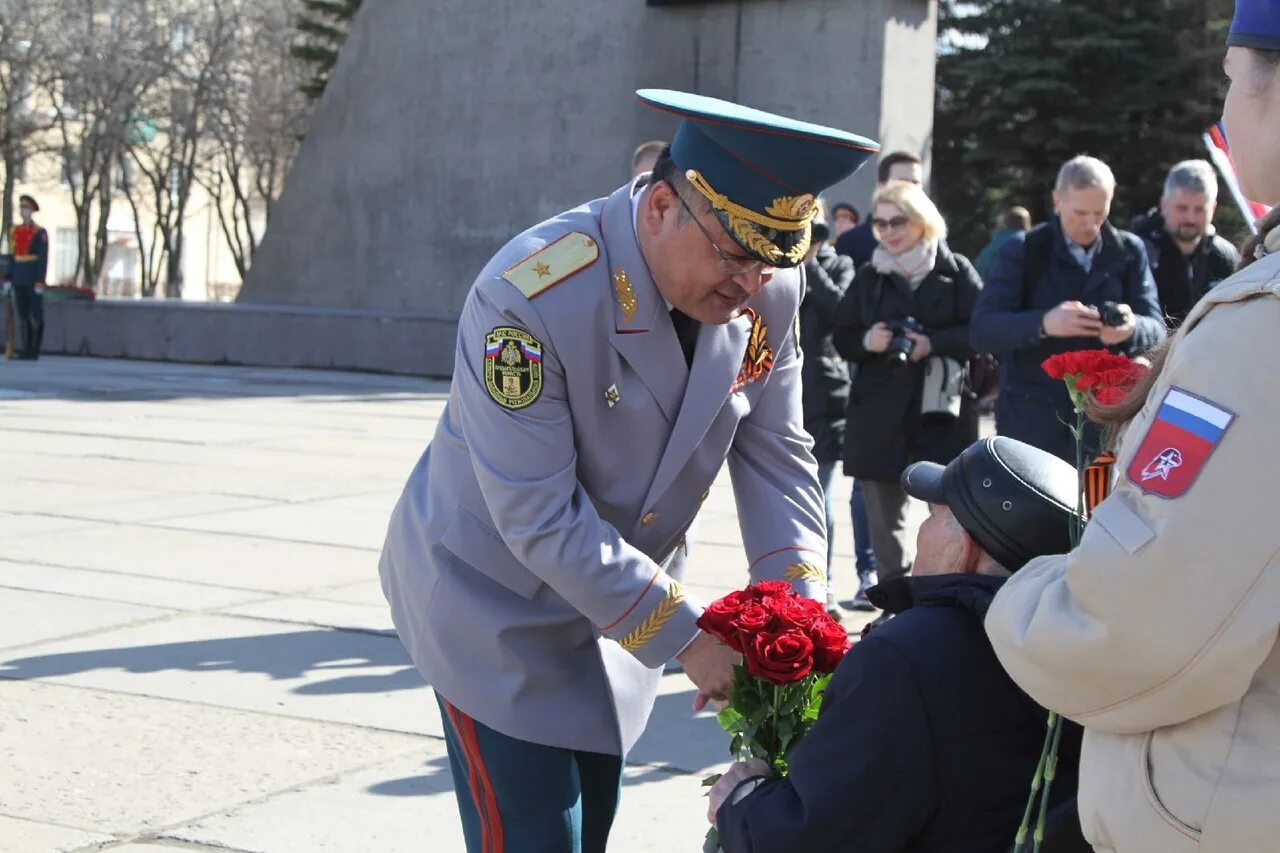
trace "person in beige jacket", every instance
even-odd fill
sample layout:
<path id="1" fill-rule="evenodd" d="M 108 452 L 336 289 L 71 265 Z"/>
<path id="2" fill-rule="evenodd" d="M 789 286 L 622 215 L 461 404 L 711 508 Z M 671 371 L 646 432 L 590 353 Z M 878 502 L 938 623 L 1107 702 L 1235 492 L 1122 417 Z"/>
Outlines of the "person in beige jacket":
<path id="1" fill-rule="evenodd" d="M 1128 853 L 1280 851 L 1280 516 L 1280 377 L 1280 212 L 1279 207 L 1263 220 L 1264 233 L 1244 248 L 1248 265 L 1202 299 L 1164 350 L 1154 355 L 1152 371 L 1122 415 L 1132 416 L 1121 435 L 1114 493 L 1096 508 L 1081 543 L 1072 553 L 1033 560 L 1004 586 L 989 610 L 985 626 L 999 658 L 1013 679 L 1036 701 L 1085 726 L 1078 801 L 1082 827 L 1094 850 Z M 1244 192 L 1265 203 L 1280 203 L 1280 0 L 1239 0 L 1226 65 L 1231 81 L 1224 117 Z"/>

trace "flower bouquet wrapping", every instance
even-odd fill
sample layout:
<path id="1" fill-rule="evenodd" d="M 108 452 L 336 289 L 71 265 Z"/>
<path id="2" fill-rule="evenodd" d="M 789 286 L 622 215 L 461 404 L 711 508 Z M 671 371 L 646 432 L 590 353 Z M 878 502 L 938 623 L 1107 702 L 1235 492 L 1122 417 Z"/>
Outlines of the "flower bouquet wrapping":
<path id="1" fill-rule="evenodd" d="M 787 754 L 816 723 L 823 693 L 833 672 L 850 646 L 845 629 L 829 616 L 823 604 L 797 595 L 788 582 L 765 581 L 731 593 L 711 604 L 698 620 L 698 626 L 744 656 L 736 667 L 729 702 L 716 716 L 721 727 L 731 736 L 730 753 L 735 761 L 756 758 L 766 761 L 777 775 L 787 775 Z M 708 834 L 705 850 L 718 850 L 718 833 L 713 827 Z M 703 780 L 706 787 L 714 784 L 719 775 Z"/>
<path id="2" fill-rule="evenodd" d="M 1070 541 L 1073 548 L 1080 543 L 1088 513 L 1109 491 L 1108 468 L 1115 458 L 1105 452 L 1092 466 L 1086 463 L 1084 437 L 1086 410 L 1090 402 L 1103 406 L 1113 406 L 1125 399 L 1145 373 L 1147 367 L 1124 356 L 1114 354 L 1107 350 L 1086 350 L 1058 354 L 1043 362 L 1042 369 L 1052 378 L 1064 381 L 1075 413 L 1075 423 L 1067 425 L 1075 439 L 1076 467 L 1081 479 L 1076 513 L 1071 520 Z M 1046 737 L 1041 756 L 1031 783 L 1031 792 L 1013 846 L 1014 853 L 1021 853 L 1030 833 L 1033 851 L 1039 851 L 1043 842 L 1051 786 L 1056 776 L 1057 756 L 1062 730 L 1062 718 L 1050 711 Z M 1091 479 L 1107 480 L 1104 487 L 1089 483 Z M 1031 829 L 1032 813 L 1037 813 L 1035 828 Z M 1101 479 L 1092 476 L 1103 473 Z"/>

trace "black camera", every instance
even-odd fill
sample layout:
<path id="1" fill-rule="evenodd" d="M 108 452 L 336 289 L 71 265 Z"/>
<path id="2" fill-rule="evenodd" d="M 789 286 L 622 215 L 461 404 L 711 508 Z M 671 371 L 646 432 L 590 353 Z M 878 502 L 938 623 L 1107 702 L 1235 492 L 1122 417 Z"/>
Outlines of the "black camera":
<path id="1" fill-rule="evenodd" d="M 914 346 L 912 339 L 907 336 L 908 331 L 918 334 L 923 333 L 924 328 L 914 317 L 908 316 L 892 326 L 893 337 L 886 351 L 886 355 L 890 362 L 896 366 L 906 365 Z"/>
<path id="2" fill-rule="evenodd" d="M 1120 309 L 1119 304 L 1111 301 L 1105 301 L 1099 306 L 1090 306 L 1099 313 L 1101 321 L 1105 326 L 1112 327 L 1119 327 L 1125 325 L 1127 318 L 1125 312 Z"/>

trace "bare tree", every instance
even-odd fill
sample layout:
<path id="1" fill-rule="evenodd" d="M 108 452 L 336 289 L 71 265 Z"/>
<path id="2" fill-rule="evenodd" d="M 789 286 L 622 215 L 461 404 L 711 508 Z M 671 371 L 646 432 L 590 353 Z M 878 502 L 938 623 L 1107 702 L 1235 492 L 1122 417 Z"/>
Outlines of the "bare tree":
<path id="1" fill-rule="evenodd" d="M 28 0 L 21 2 L 2 0 L 0 4 L 0 157 L 4 171 L 3 191 L 0 197 L 0 233 L 8 235 L 13 223 L 13 198 L 19 172 L 28 158 L 39 150 L 40 135 L 49 127 L 49 118 L 35 107 L 33 94 L 41 90 L 57 77 L 58 64 L 52 55 L 49 35 L 53 20 L 54 3 L 50 0 Z"/>
<path id="2" fill-rule="evenodd" d="M 168 23 L 169 35 L 164 75 L 142 94 L 139 111 L 154 123 L 157 133 L 153 139 L 131 139 L 128 148 L 131 166 L 135 167 L 155 223 L 153 239 L 144 242 L 139 229 L 140 252 L 143 265 L 143 294 L 152 296 L 163 271 L 166 296 L 181 297 L 183 282 L 183 254 L 187 211 L 198 170 L 215 149 L 206 137 L 210 116 L 225 99 L 232 76 L 234 58 L 245 39 L 246 27 L 241 16 L 247 3 L 236 0 L 166 0 L 157 11 Z M 129 192 L 137 223 L 137 198 Z"/>
<path id="3" fill-rule="evenodd" d="M 222 100 L 211 113 L 205 130 L 217 156 L 198 175 L 213 199 L 220 226 L 242 280 L 246 274 L 309 121 L 311 106 L 301 89 L 309 74 L 306 64 L 289 53 L 295 35 L 296 0 L 262 0 L 246 10 L 242 20 L 246 27 Z"/>
<path id="4" fill-rule="evenodd" d="M 114 179 L 120 157 L 131 137 L 153 136 L 154 124 L 139 110 L 144 96 L 165 73 L 169 36 L 152 0 L 56 0 L 58 24 L 51 37 L 62 73 L 45 88 L 52 109 L 56 143 L 62 158 L 62 174 L 76 215 L 78 254 L 76 278 L 90 287 L 98 284 L 106 257 L 108 224 L 114 192 Z"/>

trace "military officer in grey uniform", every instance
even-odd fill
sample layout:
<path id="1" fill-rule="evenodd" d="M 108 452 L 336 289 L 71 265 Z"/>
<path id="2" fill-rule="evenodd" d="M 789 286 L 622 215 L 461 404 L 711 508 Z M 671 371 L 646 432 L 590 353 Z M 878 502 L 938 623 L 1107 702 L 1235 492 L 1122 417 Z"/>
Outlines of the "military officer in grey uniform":
<path id="1" fill-rule="evenodd" d="M 399 636 L 438 697 L 468 851 L 603 851 L 619 797 L 623 758 L 647 724 L 664 663 L 677 657 L 698 691 L 695 707 L 727 696 L 736 655 L 695 626 L 703 606 L 684 585 L 690 530 L 714 478 L 728 460 L 751 581 L 785 578 L 803 595 L 823 600 L 825 545 L 823 501 L 801 415 L 800 356 L 795 331 L 816 194 L 860 166 L 879 146 L 865 138 L 708 98 L 660 90 L 641 90 L 639 101 L 683 118 L 671 143 L 651 172 L 610 195 L 554 217 L 514 238 L 480 272 L 461 311 L 452 391 L 434 438 L 411 474 L 390 521 L 379 570 Z"/>

